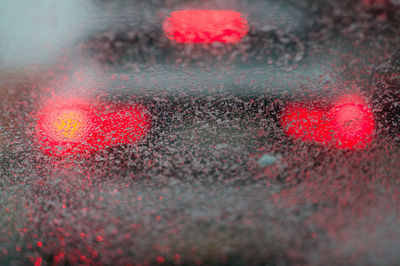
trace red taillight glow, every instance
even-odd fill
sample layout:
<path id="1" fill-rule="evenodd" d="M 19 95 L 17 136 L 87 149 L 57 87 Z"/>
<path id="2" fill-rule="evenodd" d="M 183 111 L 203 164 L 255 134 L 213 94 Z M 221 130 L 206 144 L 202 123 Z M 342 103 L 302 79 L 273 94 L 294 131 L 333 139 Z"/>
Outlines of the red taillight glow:
<path id="1" fill-rule="evenodd" d="M 326 143 L 329 142 L 330 135 L 329 134 L 329 126 L 325 111 L 318 108 L 306 108 L 305 106 L 297 105 L 292 105 L 287 107 L 284 113 L 281 118 L 284 126 L 285 131 L 287 135 L 306 141 L 310 140 L 316 142 Z"/>
<path id="2" fill-rule="evenodd" d="M 387 4 L 391 2 L 391 0 L 364 0 L 364 5 L 368 7 L 375 6 L 373 5 L 378 5 Z"/>
<path id="3" fill-rule="evenodd" d="M 365 148 L 371 141 L 375 126 L 373 114 L 371 110 L 360 97 L 352 95 L 347 95 L 336 101 L 328 111 L 317 107 L 311 107 L 304 105 L 291 105 L 287 107 L 281 117 L 281 121 L 286 134 L 292 137 L 306 141 L 312 141 L 323 144 L 333 144 L 335 147 L 343 149 L 356 149 Z"/>
<path id="4" fill-rule="evenodd" d="M 73 142 L 80 141 L 84 140 L 86 134 L 92 125 L 92 122 L 90 118 L 89 112 L 83 109 L 77 107 L 75 108 L 70 108 L 55 110 L 48 115 L 43 122 L 43 126 L 47 129 L 47 131 L 51 137 L 62 142 Z"/>
<path id="5" fill-rule="evenodd" d="M 149 127 L 149 120 L 148 116 L 144 112 L 144 110 L 142 110 L 137 107 L 122 107 L 116 111 L 103 115 L 96 131 L 96 136 L 102 146 L 111 146 L 116 145 L 127 144 L 135 142 L 141 138 L 146 134 Z"/>
<path id="6" fill-rule="evenodd" d="M 239 12 L 226 10 L 181 10 L 181 11 L 173 11 L 169 17 L 165 19 L 163 27 L 165 33 L 168 38 L 179 43 L 211 43 L 215 42 L 228 43 L 237 43 L 248 33 L 249 29 L 248 23 Z"/>
<path id="7" fill-rule="evenodd" d="M 147 134 L 150 124 L 150 120 L 144 109 L 138 106 L 116 107 L 112 110 L 106 112 L 100 108 L 92 105 L 68 101 L 65 103 L 56 103 L 54 107 L 45 108 L 38 113 L 38 119 L 36 127 L 36 132 L 39 148 L 47 154 L 60 156 L 67 155 L 80 154 L 103 149 L 107 147 L 132 143 L 137 141 Z"/>
<path id="8" fill-rule="evenodd" d="M 375 127 L 375 123 L 372 111 L 363 101 L 363 100 L 356 96 L 348 96 L 338 100 L 330 110 L 328 114 L 332 130 L 332 135 L 335 140 L 338 147 L 349 148 L 363 148 L 372 140 L 372 136 Z"/>

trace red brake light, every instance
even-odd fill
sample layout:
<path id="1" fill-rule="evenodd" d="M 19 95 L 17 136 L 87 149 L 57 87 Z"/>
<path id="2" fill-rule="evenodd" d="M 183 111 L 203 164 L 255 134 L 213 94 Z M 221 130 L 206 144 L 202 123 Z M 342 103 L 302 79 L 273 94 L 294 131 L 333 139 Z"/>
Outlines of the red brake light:
<path id="1" fill-rule="evenodd" d="M 347 148 L 364 148 L 372 139 L 372 135 L 374 131 L 375 125 L 373 114 L 370 108 L 365 104 L 363 100 L 356 96 L 347 96 L 339 100 L 330 110 L 328 114 L 332 129 L 333 137 L 336 141 L 338 147 Z"/>
<path id="2" fill-rule="evenodd" d="M 55 108 L 46 108 L 39 112 L 36 128 L 36 133 L 38 140 L 39 148 L 47 154 L 61 156 L 71 154 L 79 154 L 106 148 L 110 146 L 127 144 L 136 142 L 146 134 L 150 125 L 150 120 L 144 109 L 137 107 L 128 107 L 116 108 L 111 112 L 106 113 L 99 108 L 88 104 L 78 103 L 74 101 L 67 101 L 67 103 L 57 103 Z"/>
<path id="3" fill-rule="evenodd" d="M 240 41 L 247 34 L 249 29 L 248 22 L 243 18 L 241 13 L 235 11 L 223 10 L 183 10 L 172 12 L 170 17 L 167 18 L 164 22 L 163 28 L 165 33 L 168 38 L 179 43 L 210 43 L 214 42 L 229 43 L 235 43 Z"/>
<path id="4" fill-rule="evenodd" d="M 329 128 L 328 121 L 326 115 L 324 111 L 318 108 L 307 108 L 304 106 L 292 105 L 287 107 L 284 113 L 281 118 L 286 134 L 295 138 L 300 139 L 304 141 L 312 141 L 316 142 L 325 143 L 329 142 L 330 137 L 329 132 Z"/>
<path id="5" fill-rule="evenodd" d="M 364 5 L 368 7 L 370 7 L 374 5 L 378 5 L 376 4 L 380 5 L 390 3 L 391 0 L 364 0 Z"/>
<path id="6" fill-rule="evenodd" d="M 146 134 L 149 127 L 149 118 L 144 111 L 144 110 L 137 107 L 123 107 L 114 112 L 103 115 L 99 124 L 96 133 L 96 137 L 99 141 L 102 147 L 117 145 L 128 144 L 134 142 L 138 140 Z"/>
<path id="7" fill-rule="evenodd" d="M 371 141 L 375 126 L 372 110 L 365 104 L 363 99 L 354 95 L 346 95 L 340 99 L 328 110 L 324 110 L 314 107 L 307 107 L 304 105 L 291 105 L 287 107 L 281 117 L 281 121 L 286 134 L 292 137 L 306 141 L 312 141 L 324 144 L 332 144 L 338 148 L 345 149 L 365 148 Z"/>
<path id="8" fill-rule="evenodd" d="M 39 148 L 44 152 L 48 154 L 58 155 L 82 153 L 87 150 L 89 145 L 82 145 L 82 143 L 86 143 L 96 123 L 95 121 L 94 110 L 91 105 L 88 104 L 76 99 L 66 100 L 54 100 L 49 107 L 42 109 L 37 116 L 36 133 Z"/>
<path id="9" fill-rule="evenodd" d="M 68 108 L 66 109 L 55 110 L 48 115 L 45 119 L 43 126 L 47 130 L 48 134 L 58 141 L 63 142 L 71 142 L 82 141 L 85 137 L 86 134 L 92 125 L 88 112 L 82 109 L 78 108 Z"/>

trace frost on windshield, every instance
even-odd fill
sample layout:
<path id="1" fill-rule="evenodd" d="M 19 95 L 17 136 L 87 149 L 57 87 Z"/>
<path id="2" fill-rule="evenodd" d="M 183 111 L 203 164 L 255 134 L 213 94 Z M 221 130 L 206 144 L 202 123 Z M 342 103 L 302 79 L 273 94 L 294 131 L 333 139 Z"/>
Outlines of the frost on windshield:
<path id="1" fill-rule="evenodd" d="M 123 1 L 98 0 L 62 3 L 43 0 L 34 5 L 19 1 L 1 4 L 0 34 L 0 265 L 134 264 L 149 265 L 169 265 L 328 264 L 386 265 L 398 263 L 399 235 L 399 186 L 398 177 L 400 114 L 400 68 L 399 39 L 400 5 L 395 0 L 341 1 L 226 1 Z M 197 18 L 188 24 L 188 16 Z"/>

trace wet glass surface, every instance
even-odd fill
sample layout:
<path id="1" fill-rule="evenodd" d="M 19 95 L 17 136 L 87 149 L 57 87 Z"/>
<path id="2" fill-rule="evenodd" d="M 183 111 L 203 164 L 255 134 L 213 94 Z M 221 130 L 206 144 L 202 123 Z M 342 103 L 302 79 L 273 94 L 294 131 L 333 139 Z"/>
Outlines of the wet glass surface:
<path id="1" fill-rule="evenodd" d="M 399 175 L 400 81 L 399 48 L 400 2 L 393 0 L 337 1 L 176 1 L 103 0 L 58 2 L 42 0 L 34 2 L 12 1 L 1 4 L 0 21 L 0 265 L 110 265 L 171 265 L 298 265 L 349 264 L 394 265 L 398 263 L 399 233 Z M 195 10 L 196 21 L 186 24 L 187 17 L 170 20 L 166 31 L 165 22 L 180 10 Z"/>

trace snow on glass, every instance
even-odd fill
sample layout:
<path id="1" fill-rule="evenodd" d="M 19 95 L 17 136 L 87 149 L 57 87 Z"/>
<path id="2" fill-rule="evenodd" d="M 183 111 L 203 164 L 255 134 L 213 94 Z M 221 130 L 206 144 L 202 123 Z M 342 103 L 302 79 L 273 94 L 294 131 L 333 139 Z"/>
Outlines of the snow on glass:
<path id="1" fill-rule="evenodd" d="M 331 264 L 366 265 L 398 265 L 400 241 L 399 122 L 398 63 L 394 51 L 398 50 L 398 17 L 394 1 L 292 1 L 217 1 L 219 6 L 213 6 L 210 1 L 84 1 L 99 4 L 101 8 L 79 8 L 102 13 L 81 26 L 100 25 L 101 29 L 85 36 L 97 39 L 102 48 L 96 54 L 76 52 L 85 45 L 68 46 L 77 56 L 68 57 L 58 65 L 39 65 L 32 80 L 25 79 L 27 68 L 15 70 L 15 76 L 2 76 L 0 84 L 0 265 L 233 265 L 327 265 Z M 195 7 L 193 2 L 206 2 L 203 7 L 227 10 L 238 10 L 252 20 L 251 32 L 234 45 L 178 45 L 163 35 L 163 20 L 168 11 Z M 96 82 L 85 82 L 85 74 L 76 79 L 70 74 L 78 60 L 95 62 L 81 67 L 91 69 Z M 43 17 L 57 20 L 22 40 L 30 39 L 41 32 L 50 38 L 47 28 L 60 29 L 57 13 L 45 11 Z M 292 61 L 297 44 L 304 46 L 304 56 Z M 221 50 L 237 57 L 237 62 L 218 56 Z M 303 15 L 290 17 L 287 5 Z M 284 28 L 285 20 L 295 21 L 296 27 Z M 67 83 L 50 86 L 66 76 Z M 365 10 L 361 8 L 365 2 L 376 2 Z M 197 69 L 187 57 L 198 59 Z M 241 62 L 244 56 L 255 51 L 255 55 Z M 103 39 L 100 33 L 105 27 L 108 37 Z M 286 58 L 280 66 L 274 58 Z M 96 55 L 111 60 L 95 61 Z M 61 99 L 44 100 L 55 94 Z M 31 29 L 13 34 L 23 36 Z M 154 60 L 168 54 L 168 60 Z M 62 156 L 85 153 L 89 156 Z M 61 34 L 69 38 L 72 30 Z M 60 58 L 56 48 L 51 54 Z M 296 76 L 304 76 L 300 85 Z M 145 52 L 150 56 L 137 59 Z M 393 2 L 386 7 L 381 2 Z M 228 40 L 237 40 L 238 34 Z M 201 76 L 201 70 L 210 74 Z"/>

